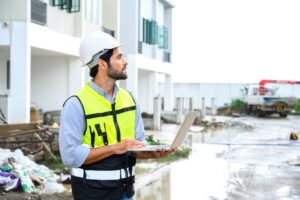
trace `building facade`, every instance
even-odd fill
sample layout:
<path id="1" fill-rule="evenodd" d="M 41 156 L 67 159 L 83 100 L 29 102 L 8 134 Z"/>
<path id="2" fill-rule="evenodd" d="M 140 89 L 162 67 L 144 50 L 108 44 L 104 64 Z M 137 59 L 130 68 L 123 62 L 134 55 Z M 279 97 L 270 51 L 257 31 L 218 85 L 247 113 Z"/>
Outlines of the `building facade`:
<path id="1" fill-rule="evenodd" d="M 164 109 L 169 110 L 173 110 L 173 103 L 172 66 L 172 11 L 174 7 L 174 2 L 170 0 L 120 0 L 120 38 L 122 43 L 124 43 L 123 50 L 127 56 L 128 62 L 128 70 L 129 78 L 125 81 L 121 81 L 121 85 L 131 91 L 138 99 L 142 111 L 153 113 L 153 101 L 155 97 L 162 97 L 164 104 Z M 159 84 L 164 88 L 164 93 L 159 93 Z"/>
<path id="2" fill-rule="evenodd" d="M 30 122 L 30 107 L 37 106 L 45 111 L 61 109 L 65 99 L 83 87 L 85 81 L 89 80 L 87 69 L 81 67 L 78 50 L 81 38 L 88 33 L 97 30 L 102 30 L 119 37 L 119 0 L 9 0 L 0 0 L 0 107 L 4 115 L 9 123 Z"/>
<path id="3" fill-rule="evenodd" d="M 173 2 L 169 0 L 0 0 L 0 107 L 3 114 L 9 123 L 19 123 L 30 122 L 30 108 L 37 107 L 43 111 L 60 110 L 64 101 L 71 95 L 82 88 L 85 82 L 90 80 L 88 69 L 80 67 L 79 48 L 81 38 L 92 31 L 101 30 L 112 35 L 124 44 L 123 50 L 128 60 L 128 80 L 119 83 L 130 91 L 138 98 L 142 111 L 153 112 L 153 97 L 162 96 L 167 109 L 172 109 L 172 67 L 171 62 L 172 50 L 172 40 L 171 36 L 172 26 L 172 10 L 174 6 Z M 159 81 L 164 89 L 164 94 L 159 93 Z"/>

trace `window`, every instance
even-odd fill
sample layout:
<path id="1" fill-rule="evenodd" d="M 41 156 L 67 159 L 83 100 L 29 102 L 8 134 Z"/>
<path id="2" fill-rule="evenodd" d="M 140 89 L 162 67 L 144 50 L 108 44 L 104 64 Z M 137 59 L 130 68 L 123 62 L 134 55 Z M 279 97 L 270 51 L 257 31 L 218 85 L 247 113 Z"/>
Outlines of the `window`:
<path id="1" fill-rule="evenodd" d="M 69 13 L 80 12 L 80 0 L 68 0 L 67 3 L 69 3 L 68 10 Z"/>
<path id="2" fill-rule="evenodd" d="M 64 0 L 50 0 L 49 4 L 52 6 L 60 6 L 66 1 Z"/>
<path id="3" fill-rule="evenodd" d="M 158 48 L 167 49 L 168 47 L 168 30 L 166 27 L 162 26 L 158 26 L 157 22 L 154 20 L 150 20 L 143 18 L 143 42 L 148 43 L 146 44 L 158 45 Z"/>
<path id="4" fill-rule="evenodd" d="M 80 12 L 80 0 L 49 0 L 49 4 L 53 6 L 59 6 L 60 9 L 65 10 L 70 13 L 79 12 Z"/>
<path id="5" fill-rule="evenodd" d="M 68 10 L 70 5 L 70 4 L 65 2 L 68 0 L 63 0 L 64 4 L 63 2 L 60 6 L 60 9 L 64 10 Z"/>

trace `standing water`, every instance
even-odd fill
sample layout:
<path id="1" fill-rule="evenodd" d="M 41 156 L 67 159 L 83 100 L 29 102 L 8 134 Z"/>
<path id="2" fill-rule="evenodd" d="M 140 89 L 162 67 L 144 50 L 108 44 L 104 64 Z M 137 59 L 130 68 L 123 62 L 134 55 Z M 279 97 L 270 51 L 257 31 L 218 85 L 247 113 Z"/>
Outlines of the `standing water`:
<path id="1" fill-rule="evenodd" d="M 297 159 L 300 154 L 300 145 L 298 141 L 294 142 L 289 141 L 289 134 L 293 131 L 300 131 L 300 117 L 291 116 L 286 119 L 275 118 L 263 118 L 245 117 L 232 119 L 232 118 L 216 118 L 231 126 L 199 133 L 191 133 L 185 142 L 190 143 L 192 147 L 192 153 L 188 159 L 178 161 L 155 171 L 150 174 L 141 176 L 137 178 L 137 189 L 136 200 L 171 200 L 188 199 L 211 200 L 251 199 L 274 200 L 300 200 L 300 166 L 294 165 L 290 165 L 289 161 Z M 170 135 L 170 132 L 176 133 L 176 126 L 167 125 L 162 128 L 168 131 L 157 134 L 159 138 L 159 134 Z M 239 124 L 236 126 L 231 124 Z"/>

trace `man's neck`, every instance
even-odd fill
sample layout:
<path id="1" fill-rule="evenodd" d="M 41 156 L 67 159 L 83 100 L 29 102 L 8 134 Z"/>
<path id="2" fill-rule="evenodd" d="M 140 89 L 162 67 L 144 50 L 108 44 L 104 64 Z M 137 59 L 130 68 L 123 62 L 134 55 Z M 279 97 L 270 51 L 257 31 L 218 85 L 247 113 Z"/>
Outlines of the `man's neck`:
<path id="1" fill-rule="evenodd" d="M 100 79 L 96 80 L 93 80 L 94 83 L 100 87 L 111 97 L 113 96 L 115 84 L 115 80 L 107 79 L 105 80 Z"/>

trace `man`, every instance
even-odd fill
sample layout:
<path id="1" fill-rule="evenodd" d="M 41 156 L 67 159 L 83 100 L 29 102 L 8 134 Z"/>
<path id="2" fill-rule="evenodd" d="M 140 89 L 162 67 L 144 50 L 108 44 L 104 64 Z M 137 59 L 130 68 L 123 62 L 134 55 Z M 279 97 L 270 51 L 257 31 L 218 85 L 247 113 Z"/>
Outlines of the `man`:
<path id="1" fill-rule="evenodd" d="M 134 194 L 134 167 L 136 158 L 156 158 L 165 156 L 173 151 L 159 152 L 141 152 L 135 153 L 128 150 L 131 148 L 138 148 L 144 145 L 144 128 L 139 107 L 134 99 L 129 92 L 117 86 L 115 81 L 127 78 L 127 61 L 123 56 L 119 48 L 121 45 L 111 36 L 105 33 L 99 31 L 85 37 L 82 41 L 80 47 L 80 58 L 83 64 L 88 66 L 90 70 L 91 82 L 86 84 L 84 88 L 65 102 L 61 115 L 61 121 L 59 133 L 59 140 L 61 157 L 64 163 L 72 168 L 71 173 L 72 192 L 75 200 L 110 200 L 131 199 Z"/>

